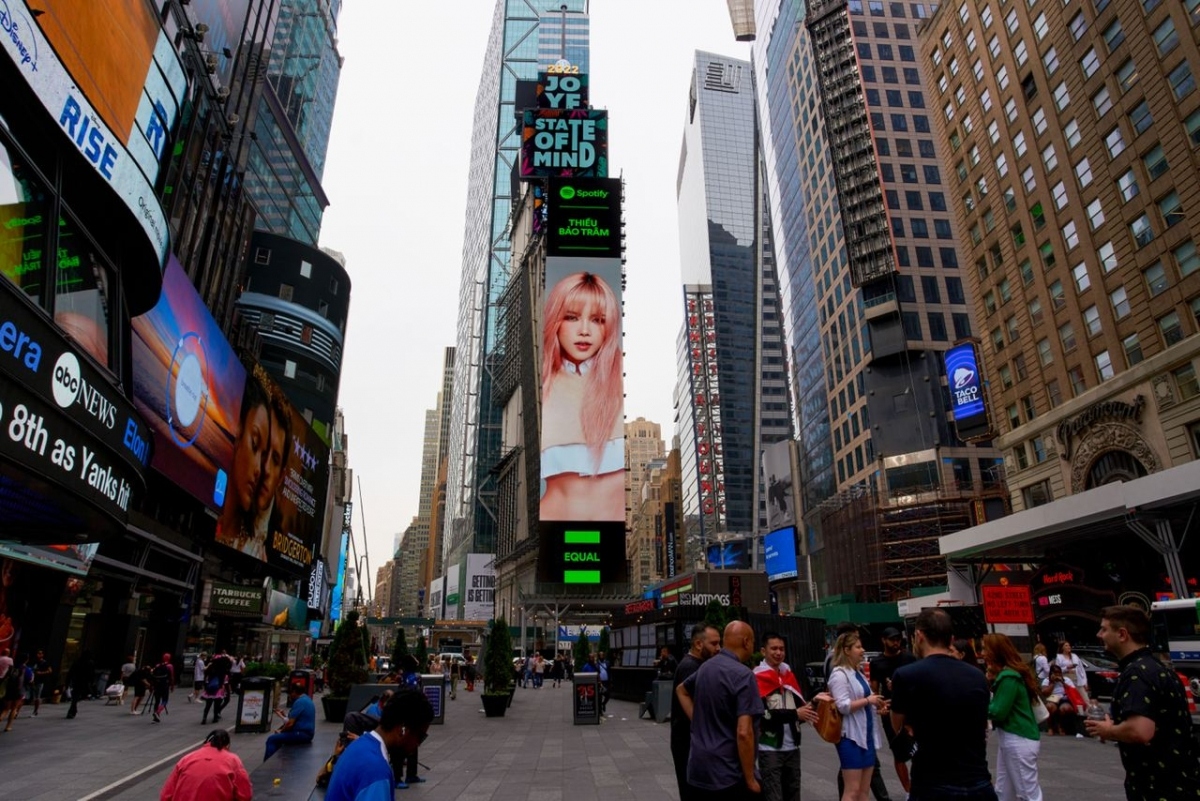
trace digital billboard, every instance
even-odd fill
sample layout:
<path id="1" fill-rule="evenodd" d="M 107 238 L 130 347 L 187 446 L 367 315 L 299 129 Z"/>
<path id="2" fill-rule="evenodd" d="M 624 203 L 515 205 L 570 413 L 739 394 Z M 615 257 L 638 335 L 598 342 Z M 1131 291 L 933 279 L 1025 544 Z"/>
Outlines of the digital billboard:
<path id="1" fill-rule="evenodd" d="M 607 149 L 607 111 L 591 109 L 559 110 L 561 109 L 524 109 L 522 121 L 522 136 L 520 166 L 520 178 L 527 179 L 555 176 L 592 177 L 608 177 Z"/>
<path id="2" fill-rule="evenodd" d="M 546 291 L 543 317 L 541 383 L 542 401 L 540 522 L 541 527 L 542 581 L 573 584 L 595 584 L 625 581 L 625 448 L 623 414 L 623 374 L 621 316 L 621 262 L 619 258 L 548 257 L 546 264 Z"/>
<path id="3" fill-rule="evenodd" d="M 762 453 L 762 476 L 767 492 L 767 510 L 768 528 L 773 529 L 796 525 L 795 500 L 793 490 L 792 457 L 792 444 L 789 439 L 766 446 Z"/>
<path id="4" fill-rule="evenodd" d="M 949 349 L 945 354 L 945 368 L 950 394 L 951 412 L 960 437 L 965 440 L 987 435 L 990 428 L 977 352 L 974 343 L 968 342 Z"/>
<path id="5" fill-rule="evenodd" d="M 772 531 L 764 536 L 764 554 L 765 570 L 769 582 L 798 578 L 798 570 L 796 540 L 796 530 L 793 525 L 788 527 Z"/>
<path id="6" fill-rule="evenodd" d="M 466 556 L 466 574 L 463 607 L 463 619 L 473 621 L 486 621 L 492 619 L 494 615 L 495 555 L 472 553 Z"/>
<path id="7" fill-rule="evenodd" d="M 750 568 L 751 560 L 747 539 L 736 539 L 722 542 L 709 544 L 706 548 L 706 556 L 709 569 L 729 569 L 744 570 Z"/>
<path id="8" fill-rule="evenodd" d="M 460 603 L 460 584 L 461 564 L 456 563 L 448 567 L 445 579 L 444 614 L 447 619 L 458 619 L 458 611 Z"/>
<path id="9" fill-rule="evenodd" d="M 159 24 L 157 12 L 147 0 L 123 0 L 101 3 L 84 0 L 40 0 L 34 12 L 24 0 L 5 0 L 2 5 L 3 27 L 2 45 L 48 112 L 96 172 L 112 187 L 143 229 L 161 264 L 167 254 L 168 232 L 165 216 L 153 189 L 170 132 L 178 116 L 188 85 L 179 55 Z"/>
<path id="10" fill-rule="evenodd" d="M 546 72 L 539 72 L 536 90 L 536 105 L 540 108 L 570 110 L 587 108 L 589 104 L 588 95 L 588 75 L 579 73 L 577 67 L 567 67 L 563 68 L 553 68 Z"/>
<path id="11" fill-rule="evenodd" d="M 622 253 L 621 220 L 622 187 L 620 179 L 551 177 L 549 181 L 549 200 L 547 214 L 547 256 L 584 256 L 596 258 L 620 258 Z"/>
<path id="12" fill-rule="evenodd" d="M 132 319 L 134 403 L 149 422 L 159 441 L 150 465 L 218 513 L 216 542 L 264 561 L 276 568 L 307 578 L 321 534 L 328 456 L 327 447 L 258 364 L 248 374 L 173 255 L 164 274 L 162 297 L 152 311 Z"/>

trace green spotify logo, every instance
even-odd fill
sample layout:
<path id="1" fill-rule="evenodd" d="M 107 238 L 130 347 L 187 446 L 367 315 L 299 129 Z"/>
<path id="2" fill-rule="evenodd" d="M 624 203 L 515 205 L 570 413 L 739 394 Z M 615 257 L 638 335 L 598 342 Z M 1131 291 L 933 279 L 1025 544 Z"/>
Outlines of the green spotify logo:
<path id="1" fill-rule="evenodd" d="M 571 185 L 566 185 L 561 187 L 559 193 L 560 197 L 565 200 L 570 200 L 574 198 L 576 193 L 575 189 Z"/>

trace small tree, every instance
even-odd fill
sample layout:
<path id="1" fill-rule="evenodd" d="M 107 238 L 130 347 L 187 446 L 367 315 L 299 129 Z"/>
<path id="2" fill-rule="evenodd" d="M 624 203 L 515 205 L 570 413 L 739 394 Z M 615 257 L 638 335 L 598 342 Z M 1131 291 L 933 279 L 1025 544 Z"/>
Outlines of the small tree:
<path id="1" fill-rule="evenodd" d="M 590 646 L 587 637 L 587 633 L 586 626 L 581 626 L 579 634 L 574 647 L 574 667 L 575 671 L 582 671 L 583 666 L 587 664 L 590 651 Z"/>
<path id="2" fill-rule="evenodd" d="M 363 631 L 359 624 L 359 615 L 357 611 L 350 611 L 337 630 L 330 648 L 330 654 L 326 677 L 330 697 L 348 698 L 351 685 L 365 683 L 369 680 L 369 674 L 366 668 L 367 661 L 365 656 Z"/>
<path id="3" fill-rule="evenodd" d="M 403 627 L 398 627 L 395 641 L 391 657 L 391 663 L 394 670 L 398 669 L 402 662 L 402 658 L 410 653 L 407 644 L 405 631 Z"/>
<path id="4" fill-rule="evenodd" d="M 512 652 L 512 638 L 506 619 L 501 617 L 494 620 L 489 633 L 484 661 L 484 694 L 509 694 L 513 679 Z"/>
<path id="5" fill-rule="evenodd" d="M 428 651 L 424 635 L 419 635 L 416 648 L 415 655 L 419 667 L 419 671 L 423 672 L 428 670 Z"/>
<path id="6" fill-rule="evenodd" d="M 718 631 L 723 633 L 726 625 L 731 619 L 727 613 L 726 609 L 717 599 L 713 599 L 707 606 L 704 618 L 704 625 L 715 627 Z"/>
<path id="7" fill-rule="evenodd" d="M 601 658 L 607 660 L 610 647 L 610 641 L 609 628 L 605 626 L 601 628 L 598 640 L 598 650 Z"/>

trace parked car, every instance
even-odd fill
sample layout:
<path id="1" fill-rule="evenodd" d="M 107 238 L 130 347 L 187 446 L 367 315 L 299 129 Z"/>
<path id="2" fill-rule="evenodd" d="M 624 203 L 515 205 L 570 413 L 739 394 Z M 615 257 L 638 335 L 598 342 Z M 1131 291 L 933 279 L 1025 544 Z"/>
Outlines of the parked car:
<path id="1" fill-rule="evenodd" d="M 1087 675 L 1089 696 L 1104 701 L 1111 700 L 1120 671 L 1117 663 L 1106 657 L 1091 655 L 1085 656 L 1076 652 L 1079 657 Z"/>

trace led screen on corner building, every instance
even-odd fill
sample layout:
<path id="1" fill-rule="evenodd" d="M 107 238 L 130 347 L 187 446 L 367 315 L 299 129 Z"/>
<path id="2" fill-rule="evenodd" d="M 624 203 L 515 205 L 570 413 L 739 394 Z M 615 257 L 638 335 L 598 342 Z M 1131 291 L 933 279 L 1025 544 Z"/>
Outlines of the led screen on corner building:
<path id="1" fill-rule="evenodd" d="M 765 571 L 770 582 L 798 578 L 798 569 L 795 527 L 789 526 L 769 533 L 764 537 L 764 553 Z"/>
<path id="2" fill-rule="evenodd" d="M 555 257 L 547 258 L 541 369 L 542 400 L 540 529 L 542 541 L 542 581 L 570 584 L 599 584 L 625 581 L 625 448 L 623 414 L 623 375 L 621 318 L 621 262 L 619 258 Z"/>
<path id="3" fill-rule="evenodd" d="M 293 574 L 306 576 L 320 541 L 327 474 L 328 448 L 258 364 L 248 374 L 173 255 L 165 272 L 162 295 L 153 310 L 132 320 L 134 401 L 155 432 L 157 441 L 151 466 L 218 513 L 216 541 Z"/>

